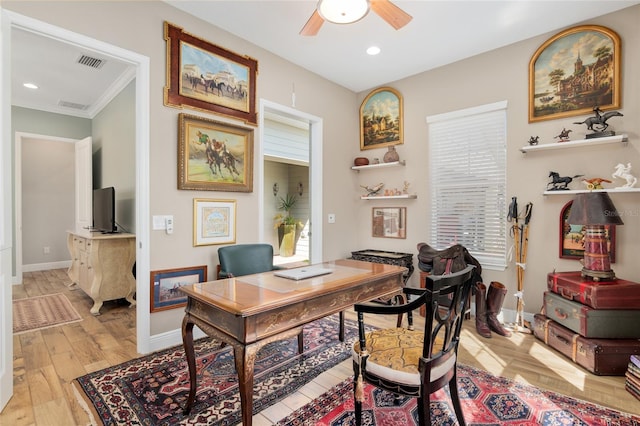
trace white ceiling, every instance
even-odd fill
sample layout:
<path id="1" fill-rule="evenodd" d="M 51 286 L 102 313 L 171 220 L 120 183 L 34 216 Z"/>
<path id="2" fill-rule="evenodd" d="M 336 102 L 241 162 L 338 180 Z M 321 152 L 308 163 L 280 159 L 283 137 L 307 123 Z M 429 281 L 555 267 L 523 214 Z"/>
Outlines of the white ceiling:
<path id="1" fill-rule="evenodd" d="M 409 24 L 397 31 L 372 12 L 354 24 L 338 25 L 325 22 L 315 38 L 297 35 L 315 8 L 316 0 L 280 1 L 259 0 L 211 1 L 174 0 L 166 2 L 355 92 L 363 91 L 548 32 L 557 31 L 589 19 L 640 3 L 640 0 L 560 1 L 533 0 L 469 1 L 397 0 L 392 2 L 414 17 Z M 92 118 L 109 98 L 131 80 L 133 70 L 126 64 L 22 30 L 13 30 L 12 35 L 12 100 L 15 105 Z M 82 53 L 108 61 L 98 70 L 75 64 Z M 374 44 L 383 50 L 378 56 L 370 57 L 364 50 Z M 27 79 L 41 86 L 36 92 L 27 90 L 21 86 Z M 60 101 L 87 106 L 83 110 L 59 106 Z"/>

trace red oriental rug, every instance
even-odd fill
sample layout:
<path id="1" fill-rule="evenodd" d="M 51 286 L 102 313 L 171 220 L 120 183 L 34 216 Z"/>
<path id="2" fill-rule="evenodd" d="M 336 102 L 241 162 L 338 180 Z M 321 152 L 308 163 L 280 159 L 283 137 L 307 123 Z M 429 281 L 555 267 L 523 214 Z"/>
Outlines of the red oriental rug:
<path id="1" fill-rule="evenodd" d="M 581 425 L 586 426 L 600 425 L 613 426 L 640 426 L 640 417 L 624 413 L 601 406 L 492 375 L 485 371 L 459 364 L 458 369 L 459 392 L 467 426 L 503 425 L 520 426 L 536 425 L 555 426 Z M 352 379 L 347 379 L 324 394 L 276 424 L 280 426 L 338 426 L 355 425 Z M 363 406 L 363 426 L 409 426 L 418 424 L 416 402 L 411 398 L 402 398 L 396 403 L 395 395 L 366 384 L 365 389 L 365 402 Z M 446 388 L 433 394 L 430 406 L 433 425 L 443 426 L 458 425 Z"/>
<path id="2" fill-rule="evenodd" d="M 221 348 L 219 343 L 212 339 L 200 339 L 195 344 L 198 379 L 198 390 L 195 403 L 190 415 L 184 416 L 182 409 L 188 396 L 189 378 L 183 346 L 178 346 L 79 377 L 73 383 L 81 404 L 89 413 L 94 424 L 162 426 L 179 425 L 235 425 L 241 422 L 240 401 L 232 348 L 228 346 Z M 293 392 L 319 375 L 351 356 L 351 347 L 357 336 L 357 325 L 352 321 L 345 321 L 345 344 L 338 340 L 339 323 L 336 315 L 304 325 L 304 354 L 298 354 L 297 338 L 270 343 L 259 350 L 255 365 L 254 400 L 254 413 L 261 411 Z"/>

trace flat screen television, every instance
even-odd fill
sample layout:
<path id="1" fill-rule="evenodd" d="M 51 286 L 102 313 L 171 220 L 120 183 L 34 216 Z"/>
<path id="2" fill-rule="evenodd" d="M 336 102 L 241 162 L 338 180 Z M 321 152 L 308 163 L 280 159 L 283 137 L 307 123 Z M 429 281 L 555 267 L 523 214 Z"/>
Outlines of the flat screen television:
<path id="1" fill-rule="evenodd" d="M 115 192 L 114 187 L 105 187 L 107 188 L 95 189 L 93 192 L 93 231 L 108 233 L 116 233 L 117 229 L 115 219 Z"/>

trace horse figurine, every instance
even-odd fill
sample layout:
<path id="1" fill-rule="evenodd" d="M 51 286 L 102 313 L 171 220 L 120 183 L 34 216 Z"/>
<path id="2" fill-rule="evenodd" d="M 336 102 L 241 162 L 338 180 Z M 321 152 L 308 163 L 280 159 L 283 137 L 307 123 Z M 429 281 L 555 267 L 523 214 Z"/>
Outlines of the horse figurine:
<path id="1" fill-rule="evenodd" d="M 530 146 L 538 145 L 539 141 L 539 136 L 531 136 L 528 142 Z"/>
<path id="2" fill-rule="evenodd" d="M 551 191 L 556 190 L 569 190 L 568 186 L 572 181 L 574 179 L 585 175 L 576 175 L 572 177 L 566 176 L 561 177 L 558 172 L 550 171 L 549 176 L 553 180 L 547 184 L 547 190 Z"/>
<path id="3" fill-rule="evenodd" d="M 635 186 L 637 182 L 637 178 L 630 173 L 631 169 L 631 164 L 629 163 L 625 166 L 624 164 L 620 163 L 615 167 L 615 171 L 612 175 L 613 178 L 620 178 L 626 180 L 626 184 L 616 188 L 631 188 Z"/>
<path id="4" fill-rule="evenodd" d="M 553 137 L 555 138 L 559 138 L 559 142 L 564 142 L 569 141 L 569 133 L 573 131 L 572 130 L 563 128 L 562 132 L 558 135 Z"/>
<path id="5" fill-rule="evenodd" d="M 600 115 L 599 108 L 595 107 L 594 109 L 595 115 L 594 117 L 589 117 L 582 122 L 575 122 L 572 124 L 586 124 L 588 130 L 595 132 L 601 132 L 605 131 L 608 127 L 607 120 L 612 117 L 617 116 L 623 116 L 623 114 L 617 111 L 610 111 Z"/>

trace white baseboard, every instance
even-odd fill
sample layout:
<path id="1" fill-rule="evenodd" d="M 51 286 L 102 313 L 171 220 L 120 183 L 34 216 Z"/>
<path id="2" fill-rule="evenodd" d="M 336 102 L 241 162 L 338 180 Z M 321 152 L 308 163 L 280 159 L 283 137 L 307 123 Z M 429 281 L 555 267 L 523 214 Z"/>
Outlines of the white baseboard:
<path id="1" fill-rule="evenodd" d="M 45 263 L 33 264 L 22 264 L 22 272 L 32 272 L 46 270 L 68 268 L 71 266 L 71 259 L 66 261 L 62 261 Z"/>
<path id="2" fill-rule="evenodd" d="M 182 345 L 182 338 L 181 329 L 176 329 L 170 331 L 150 336 L 149 343 L 149 348 L 150 352 L 153 352 L 169 348 L 178 345 Z M 194 326 L 193 332 L 193 336 L 194 340 L 204 337 L 207 335 L 196 326 Z"/>

